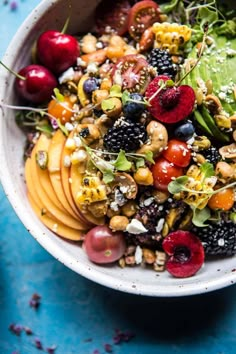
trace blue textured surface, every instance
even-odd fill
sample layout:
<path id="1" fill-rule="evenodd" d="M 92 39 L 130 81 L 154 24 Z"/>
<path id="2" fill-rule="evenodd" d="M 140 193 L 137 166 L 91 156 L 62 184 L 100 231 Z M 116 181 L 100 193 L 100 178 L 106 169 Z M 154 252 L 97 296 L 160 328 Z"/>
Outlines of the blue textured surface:
<path id="1" fill-rule="evenodd" d="M 118 292 L 102 287 L 87 280 L 74 273 L 52 258 L 27 232 L 18 219 L 0 187 L 0 346 L 0 354 L 9 354 L 15 351 L 20 354 L 34 354 L 42 352 L 34 347 L 34 337 L 40 338 L 44 347 L 57 345 L 56 354 L 93 354 L 94 350 L 98 348 L 100 354 L 105 354 L 104 343 L 111 343 L 114 354 L 160 354 L 164 353 L 221 354 L 236 353 L 236 286 L 204 295 L 178 299 L 158 299 L 139 297 Z M 38 4 L 39 0 L 18 1 L 18 10 L 10 11 L 9 4 L 5 5 L 3 0 L 0 4 L 0 57 L 4 52 L 11 38 L 20 24 L 33 7 Z M 129 342 L 118 345 L 113 345 L 112 339 L 115 329 L 132 331 L 136 336 Z M 12 334 L 8 328 L 11 323 L 18 323 L 30 327 L 35 334 L 28 336 L 23 332 L 20 337 Z M 41 294 L 41 304 L 37 310 L 29 306 L 29 300 L 34 292 Z"/>

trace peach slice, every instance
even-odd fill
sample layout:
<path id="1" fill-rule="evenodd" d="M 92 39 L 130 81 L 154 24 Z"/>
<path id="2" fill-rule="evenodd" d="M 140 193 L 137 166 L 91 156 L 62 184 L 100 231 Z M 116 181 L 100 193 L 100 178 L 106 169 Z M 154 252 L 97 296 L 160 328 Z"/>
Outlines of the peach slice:
<path id="1" fill-rule="evenodd" d="M 55 219 L 46 212 L 47 213 L 41 212 L 45 209 L 41 206 L 40 208 L 33 198 L 29 192 L 28 194 L 28 199 L 32 208 L 37 216 L 44 225 L 50 230 L 59 236 L 72 241 L 78 241 L 83 240 L 84 235 L 82 231 L 71 228 L 65 225 L 59 221 Z"/>
<path id="2" fill-rule="evenodd" d="M 49 176 L 55 193 L 57 197 L 67 212 L 75 218 L 79 218 L 79 215 L 73 209 L 69 203 L 67 199 L 62 185 L 61 166 L 61 157 L 66 138 L 61 130 L 57 130 L 53 136 L 50 143 L 48 151 L 48 166 Z"/>
<path id="3" fill-rule="evenodd" d="M 57 208 L 61 210 L 61 211 L 65 211 L 65 209 L 61 203 L 58 199 L 55 193 L 48 175 L 48 173 L 47 169 L 43 170 L 38 167 L 39 168 L 37 168 L 42 187 L 43 188 L 45 192 L 51 200 L 51 202 L 57 206 Z M 43 151 L 47 153 L 51 142 L 51 138 L 47 137 L 45 134 L 41 134 L 41 135 L 35 146 L 30 157 L 36 161 L 36 155 L 38 151 Z"/>
<path id="4" fill-rule="evenodd" d="M 64 211 L 58 208 L 56 204 L 53 203 L 52 199 L 57 199 L 53 188 L 51 192 L 46 193 L 43 187 L 43 183 L 47 186 L 51 185 L 49 175 L 47 169 L 44 170 L 39 167 L 36 161 L 36 152 L 41 150 L 45 150 L 44 142 L 48 138 L 42 133 L 34 148 L 32 152 L 31 159 L 30 167 L 32 179 L 33 182 L 36 186 L 36 190 L 38 197 L 42 204 L 45 208 L 47 210 L 52 214 L 54 218 L 61 222 L 62 220 L 65 225 L 78 230 L 85 230 L 88 228 L 87 225 L 80 220 L 73 218 L 64 208 Z M 28 188 L 30 193 L 32 188 L 29 184 Z M 52 197 L 51 193 L 54 193 Z M 49 194 L 51 197 L 50 199 Z"/>
<path id="5" fill-rule="evenodd" d="M 61 181 L 64 192 L 65 195 L 69 204 L 73 210 L 78 216 L 78 217 L 82 218 L 82 220 L 86 222 L 86 221 L 83 217 L 78 209 L 75 204 L 71 193 L 70 184 L 71 181 L 70 176 L 70 167 L 67 167 L 64 162 L 66 157 L 69 157 L 71 154 L 71 150 L 67 148 L 65 144 L 64 144 L 61 156 L 61 163 L 60 167 L 61 177 Z M 72 138 L 74 133 L 75 132 L 71 132 L 68 138 Z"/>

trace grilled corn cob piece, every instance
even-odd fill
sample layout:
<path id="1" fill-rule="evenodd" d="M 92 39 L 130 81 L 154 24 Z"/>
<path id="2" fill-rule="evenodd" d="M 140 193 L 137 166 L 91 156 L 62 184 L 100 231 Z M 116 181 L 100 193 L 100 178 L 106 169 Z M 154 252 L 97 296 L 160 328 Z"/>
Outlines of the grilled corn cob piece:
<path id="1" fill-rule="evenodd" d="M 99 177 L 95 176 L 93 176 L 87 177 L 87 176 L 83 178 L 81 189 L 77 194 L 76 201 L 79 204 L 90 204 L 95 202 L 102 201 L 107 199 L 106 188 L 106 187 L 102 182 Z"/>
<path id="2" fill-rule="evenodd" d="M 152 30 L 155 35 L 155 38 L 154 47 L 163 49 L 168 50 L 170 54 L 174 55 L 175 54 L 179 54 L 185 43 L 189 41 L 190 40 L 192 31 L 191 30 L 188 26 L 184 25 L 180 25 L 176 23 L 171 24 L 167 22 L 162 22 L 164 23 L 156 23 L 152 26 Z"/>
<path id="3" fill-rule="evenodd" d="M 195 207 L 199 209 L 203 209 L 207 204 L 217 180 L 215 176 L 204 178 L 204 174 L 203 174 L 198 166 L 192 164 L 186 173 L 189 178 L 185 186 L 188 189 L 192 192 L 184 191 L 178 193 L 177 199 L 181 199 L 187 204 L 191 206 Z"/>

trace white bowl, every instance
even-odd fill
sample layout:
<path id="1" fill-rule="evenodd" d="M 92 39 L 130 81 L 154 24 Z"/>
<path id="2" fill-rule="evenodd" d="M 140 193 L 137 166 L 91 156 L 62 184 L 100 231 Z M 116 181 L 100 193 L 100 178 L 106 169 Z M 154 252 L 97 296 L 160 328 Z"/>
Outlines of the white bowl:
<path id="1" fill-rule="evenodd" d="M 168 272 L 158 273 L 138 267 L 122 269 L 118 266 L 99 266 L 90 262 L 84 252 L 78 245 L 66 241 L 49 231 L 38 219 L 32 210 L 27 200 L 22 157 L 25 137 L 15 124 L 15 111 L 6 108 L 0 110 L 0 140 L 1 144 L 0 157 L 0 175 L 2 184 L 7 196 L 20 219 L 30 233 L 43 247 L 59 261 L 79 274 L 98 283 L 114 289 L 135 294 L 154 296 L 165 296 L 170 297 L 197 294 L 219 289 L 235 283 L 236 279 L 236 274 L 234 270 L 236 262 L 236 257 L 227 258 L 214 261 L 207 261 L 205 265 L 195 276 L 185 279 L 174 279 Z M 6 65 L 16 71 L 29 63 L 31 46 L 41 31 L 52 28 L 60 30 L 68 16 L 68 2 L 61 0 L 56 1 L 43 0 L 34 10 L 19 29 L 8 48 L 3 60 Z M 83 30 L 88 30 L 91 22 L 91 16 L 98 0 L 71 0 L 72 13 L 69 32 L 74 33 Z M 0 74 L 0 102 L 11 104 L 17 104 L 18 100 L 13 90 L 14 76 L 2 68 Z"/>

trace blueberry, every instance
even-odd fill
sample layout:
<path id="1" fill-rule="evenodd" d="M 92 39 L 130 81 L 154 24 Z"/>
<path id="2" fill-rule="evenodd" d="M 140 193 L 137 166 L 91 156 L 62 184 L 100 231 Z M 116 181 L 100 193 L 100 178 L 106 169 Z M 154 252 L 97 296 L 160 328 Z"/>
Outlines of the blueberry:
<path id="1" fill-rule="evenodd" d="M 189 122 L 186 122 L 175 129 L 174 133 L 175 137 L 183 141 L 186 141 L 190 139 L 193 135 L 195 131 L 193 124 Z"/>
<path id="2" fill-rule="evenodd" d="M 86 80 L 85 81 L 83 85 L 83 89 L 86 94 L 90 94 L 94 91 L 99 88 L 98 79 L 94 78 L 96 77 L 91 77 Z"/>
<path id="3" fill-rule="evenodd" d="M 123 107 L 123 111 L 125 116 L 129 119 L 135 119 L 140 117 L 141 115 L 145 110 L 145 104 L 131 101 L 128 101 Z M 130 99 L 136 101 L 144 102 L 143 96 L 141 94 L 137 93 L 131 93 L 129 96 Z"/>

